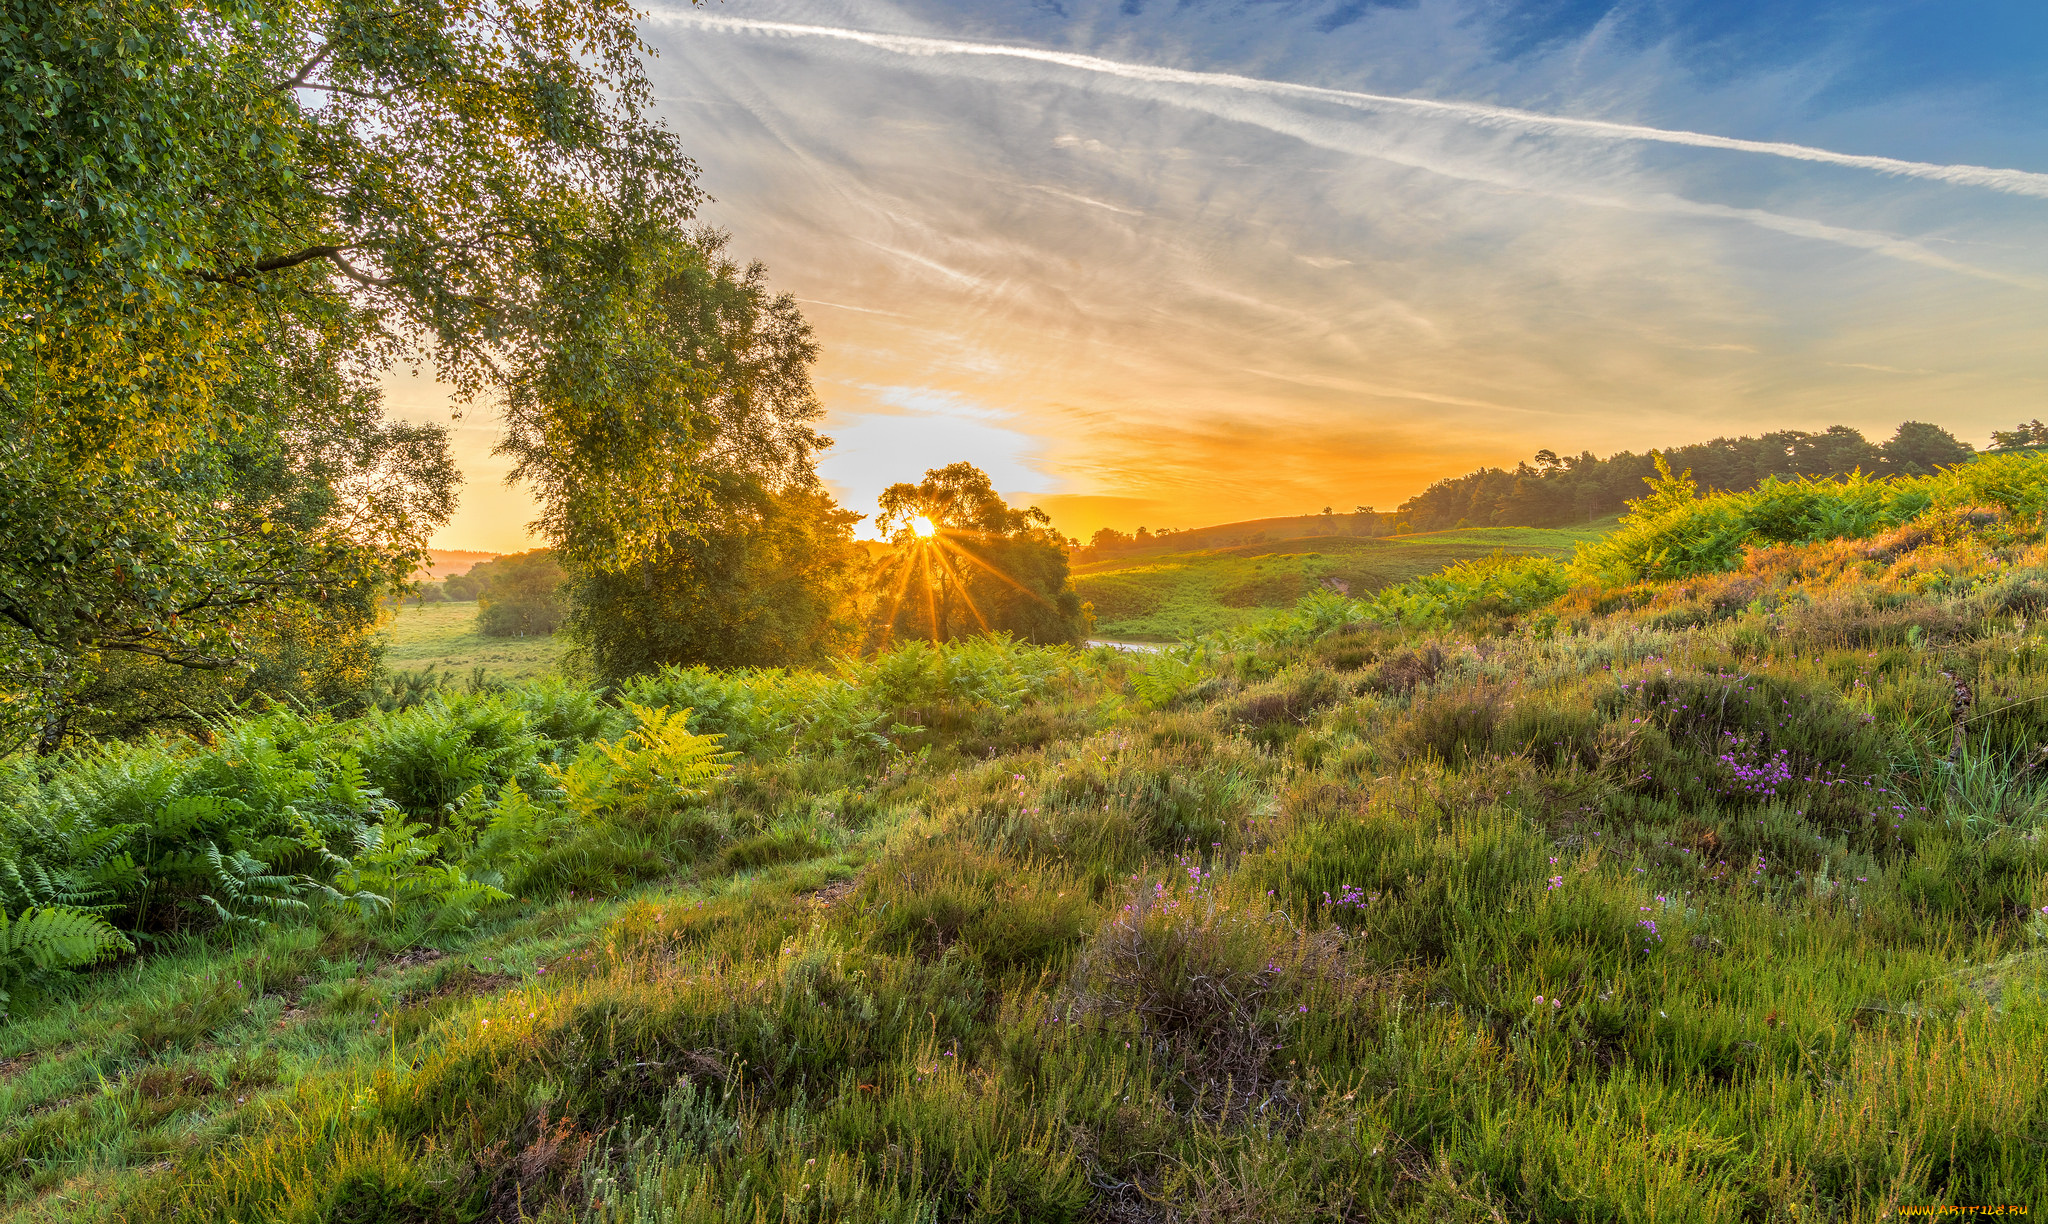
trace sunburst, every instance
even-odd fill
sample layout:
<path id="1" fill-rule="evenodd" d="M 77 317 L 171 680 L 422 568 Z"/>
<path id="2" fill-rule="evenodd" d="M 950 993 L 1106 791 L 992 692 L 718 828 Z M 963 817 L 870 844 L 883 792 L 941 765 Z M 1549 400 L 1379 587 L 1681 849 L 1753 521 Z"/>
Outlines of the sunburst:
<path id="1" fill-rule="evenodd" d="M 893 640 L 896 624 L 914 579 L 922 586 L 928 628 L 934 644 L 944 639 L 947 617 L 942 619 L 941 611 L 956 595 L 982 633 L 992 632 L 991 624 L 973 596 L 967 580 L 973 567 L 1041 605 L 1053 608 L 1052 602 L 962 545 L 961 541 L 985 537 L 983 533 L 962 531 L 939 526 L 928 515 L 917 515 L 908 522 L 909 534 L 900 540 L 891 559 L 895 566 L 893 589 L 883 623 L 883 646 Z"/>

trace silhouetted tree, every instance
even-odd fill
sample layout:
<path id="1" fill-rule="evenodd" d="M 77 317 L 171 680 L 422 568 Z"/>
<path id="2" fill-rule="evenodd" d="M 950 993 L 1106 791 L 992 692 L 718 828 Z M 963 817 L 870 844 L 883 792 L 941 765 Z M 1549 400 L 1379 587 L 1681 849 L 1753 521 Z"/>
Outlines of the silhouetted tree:
<path id="1" fill-rule="evenodd" d="M 919 484 L 898 483 L 883 491 L 877 526 L 890 537 L 894 552 L 877 571 L 869 637 L 876 646 L 902 637 L 941 640 L 987 632 L 1005 632 L 1036 644 L 1080 641 L 1089 627 L 1070 577 L 1065 541 L 1040 508 L 1011 508 L 995 491 L 986 473 L 963 461 L 927 472 Z"/>
<path id="2" fill-rule="evenodd" d="M 1882 447 L 1884 465 L 1887 471 L 1914 474 L 1928 474 L 1939 468 L 1967 461 L 1974 452 L 1972 447 L 1938 426 L 1920 422 L 1905 422 L 1899 426 L 1893 438 Z M 2048 431 L 2044 431 L 2044 441 L 2048 441 Z"/>
<path id="3" fill-rule="evenodd" d="M 1992 435 L 1993 447 L 1999 449 L 2008 449 L 2048 444 L 2048 426 L 2038 419 L 2020 424 L 2010 431 L 1994 431 Z"/>

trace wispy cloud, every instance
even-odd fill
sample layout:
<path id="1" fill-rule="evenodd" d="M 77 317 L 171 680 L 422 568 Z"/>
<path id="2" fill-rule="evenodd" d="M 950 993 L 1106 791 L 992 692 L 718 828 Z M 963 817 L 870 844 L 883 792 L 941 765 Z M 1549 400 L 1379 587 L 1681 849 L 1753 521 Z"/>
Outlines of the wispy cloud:
<path id="1" fill-rule="evenodd" d="M 1277 104 L 1290 101 L 1331 103 L 1443 120 L 1494 133 L 1591 138 L 1602 143 L 1653 142 L 1757 154 L 2048 198 L 2048 175 L 1970 166 L 1953 166 L 1840 153 L 1797 144 L 1741 140 L 1685 131 L 1557 116 L 1485 104 L 1407 98 L 1309 86 L 1231 74 L 1163 68 L 1030 47 L 883 33 L 823 25 L 718 16 L 691 11 L 656 10 L 659 19 L 697 29 L 780 38 L 813 38 L 849 43 L 898 55 L 913 64 L 995 57 L 1043 64 L 1150 86 L 1176 87 L 1146 95 L 1170 104 L 1271 131 L 1316 147 L 1392 163 L 1454 180 L 1544 196 L 1581 207 L 1655 213 L 1751 225 L 1783 235 L 1846 247 L 1955 274 L 2037 290 L 2048 288 L 2041 280 L 1948 258 L 1906 237 L 1757 208 L 1694 200 L 1666 191 L 1605 192 L 1589 186 L 1590 169 L 1568 160 L 1504 156 L 1499 149 L 1460 153 L 1407 128 L 1361 125 Z M 1098 143 L 1065 134 L 1055 144 L 1110 152 Z M 1101 205 L 1094 200 L 1034 184 L 1037 189 Z M 959 276 L 955 270 L 932 265 L 944 275 Z"/>
<path id="2" fill-rule="evenodd" d="M 1259 377 L 1363 396 L 1437 404 L 1501 412 L 1555 415 L 1553 411 L 1505 404 L 1419 389 L 1394 387 L 1346 379 L 1303 374 L 1289 374 L 1247 367 L 1245 372 Z"/>
<path id="3" fill-rule="evenodd" d="M 1066 200 L 1123 215 L 1136 217 L 1144 215 L 1141 211 L 1122 207 L 1082 195 L 1042 184 L 1032 184 L 1031 189 Z"/>
<path id="4" fill-rule="evenodd" d="M 1927 162 L 1841 152 L 1786 142 L 1752 140 L 1613 121 L 1544 114 L 1491 104 L 1383 95 L 1244 76 L 1130 63 L 1089 55 L 1030 47 L 857 30 L 823 25 L 718 16 L 687 10 L 655 9 L 653 18 L 703 29 L 844 41 L 904 56 L 993 57 L 1038 62 L 1076 71 L 1147 83 L 1186 86 L 1332 104 L 1356 109 L 1405 112 L 1453 119 L 1485 127 L 1617 141 L 1650 142 L 1764 155 L 2048 199 L 2048 175 L 2015 169 Z"/>
<path id="5" fill-rule="evenodd" d="M 1932 375 L 1938 372 L 1928 369 L 1910 369 L 1880 364 L 1851 362 L 1826 362 L 1832 368 L 1852 369 L 1897 375 L 1910 375 L 1917 376 Z"/>
<path id="6" fill-rule="evenodd" d="M 912 317 L 901 312 L 857 306 L 811 298 L 796 298 L 800 304 L 818 306 L 864 314 L 903 319 Z"/>
<path id="7" fill-rule="evenodd" d="M 958 270 L 921 254 L 862 238 L 865 243 L 894 257 L 937 273 L 948 280 L 966 287 L 978 289 L 986 286 L 984 279 Z"/>
<path id="8" fill-rule="evenodd" d="M 734 98 L 741 109 L 672 110 L 718 201 L 705 214 L 811 307 L 823 349 L 817 382 L 837 437 L 826 474 L 859 510 L 880 486 L 961 457 L 988 466 L 1005 492 L 1045 496 L 1068 532 L 1398 502 L 1437 477 L 1550 449 L 1604 452 L 1777 427 L 1848 423 L 1881 436 L 1901 419 L 1938 419 L 1975 440 L 2048 392 L 2048 218 L 2033 197 L 1831 163 L 1547 125 L 1224 85 L 1225 73 L 1115 75 L 1036 58 L 934 48 L 1073 46 L 1112 64 L 1146 60 L 1301 79 L 1389 83 L 1377 93 L 1512 99 L 1546 122 L 1546 112 L 1684 116 L 1666 128 L 1800 133 L 1800 148 L 1964 148 L 1898 122 L 1890 101 L 1817 122 L 1792 64 L 1784 81 L 1683 82 L 1657 50 L 1608 41 L 1504 63 L 1491 55 L 1486 0 L 1419 0 L 1334 39 L 1307 35 L 1309 5 L 1271 5 L 1268 24 L 1247 33 L 1236 3 L 1148 6 L 1142 23 L 1122 24 L 1116 0 L 1069 0 L 1064 18 L 990 0 L 729 0 L 724 15 L 785 19 L 717 28 L 675 20 L 646 27 L 664 94 Z M 787 27 L 834 31 L 975 29 L 984 41 L 916 38 L 899 50 Z M 1930 381 L 1856 366 L 1941 369 L 1941 411 L 1928 407 Z"/>

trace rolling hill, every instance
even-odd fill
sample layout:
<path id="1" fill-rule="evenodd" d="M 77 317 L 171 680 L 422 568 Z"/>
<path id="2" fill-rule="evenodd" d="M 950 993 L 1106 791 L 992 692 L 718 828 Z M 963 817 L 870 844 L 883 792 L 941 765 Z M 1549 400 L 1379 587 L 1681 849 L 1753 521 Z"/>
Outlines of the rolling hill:
<path id="1" fill-rule="evenodd" d="M 1344 535 L 1280 535 L 1297 524 L 1324 523 L 1322 515 L 1293 519 L 1257 520 L 1173 534 L 1167 545 L 1074 565 L 1076 587 L 1095 608 L 1099 636 L 1136 641 L 1168 641 L 1212 630 L 1239 626 L 1277 609 L 1288 607 L 1319 585 L 1360 595 L 1493 552 L 1569 557 L 1575 544 L 1604 535 L 1617 521 L 1608 518 L 1577 528 L 1485 528 L 1371 537 Z M 1242 539 L 1262 531 L 1270 537 L 1263 541 L 1188 549 L 1184 544 L 1200 540 Z"/>

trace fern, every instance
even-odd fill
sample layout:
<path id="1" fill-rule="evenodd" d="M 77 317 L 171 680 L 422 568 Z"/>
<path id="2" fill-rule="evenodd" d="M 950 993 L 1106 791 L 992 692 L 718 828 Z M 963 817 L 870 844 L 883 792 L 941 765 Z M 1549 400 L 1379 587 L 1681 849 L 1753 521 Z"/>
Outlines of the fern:
<path id="1" fill-rule="evenodd" d="M 1213 673 L 1200 664 L 1162 652 L 1150 656 L 1144 669 L 1132 671 L 1131 680 L 1135 692 L 1144 706 L 1151 709 L 1164 709 L 1176 702 Z"/>
<path id="2" fill-rule="evenodd" d="M 114 954 L 133 950 L 133 944 L 97 915 L 65 907 L 29 908 L 12 917 L 0 910 L 0 1015 L 15 994 L 39 986 L 58 973 L 95 964 Z"/>
<path id="3" fill-rule="evenodd" d="M 285 915 L 303 913 L 311 908 L 302 894 L 312 890 L 312 883 L 303 876 L 275 873 L 269 864 L 240 849 L 224 852 L 210 842 L 200 847 L 199 856 L 207 866 L 211 892 L 199 894 L 189 907 L 231 928 L 260 928 Z"/>
<path id="4" fill-rule="evenodd" d="M 694 734 L 689 729 L 690 709 L 672 713 L 667 707 L 647 707 L 628 701 L 625 706 L 641 725 L 619 742 L 595 742 L 565 767 L 548 766 L 548 772 L 562 788 L 572 809 L 589 817 L 608 810 L 654 802 L 671 802 L 697 796 L 729 771 L 735 752 L 720 750 L 721 734 Z"/>
<path id="5" fill-rule="evenodd" d="M 456 864 L 471 878 L 496 888 L 506 888 L 537 860 L 544 845 L 563 822 L 557 813 L 534 802 L 515 781 L 504 786 L 495 802 L 485 803 L 481 787 L 467 795 L 438 841 L 442 860 Z"/>
<path id="6" fill-rule="evenodd" d="M 482 880 L 472 879 L 458 865 L 433 861 L 440 850 L 439 839 L 426 825 L 395 818 L 374 832 L 374 839 L 337 878 L 338 889 L 329 891 L 366 920 L 393 920 L 422 909 L 430 910 L 429 925 L 440 928 L 467 925 L 484 906 L 510 898 L 506 892 Z"/>

